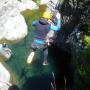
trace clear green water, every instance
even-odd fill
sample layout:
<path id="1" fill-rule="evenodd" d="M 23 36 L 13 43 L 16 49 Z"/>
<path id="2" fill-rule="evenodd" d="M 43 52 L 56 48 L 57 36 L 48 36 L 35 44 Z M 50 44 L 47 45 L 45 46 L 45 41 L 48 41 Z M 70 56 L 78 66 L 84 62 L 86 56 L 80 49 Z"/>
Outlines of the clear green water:
<path id="1" fill-rule="evenodd" d="M 32 32 L 33 28 L 31 26 L 31 22 L 37 18 L 39 18 L 42 14 L 42 12 L 40 12 L 44 9 L 40 9 L 39 11 L 37 10 L 33 11 L 33 12 L 29 10 L 27 10 L 24 12 L 22 12 L 22 13 L 25 18 L 26 22 L 28 26 L 28 34 L 25 39 L 18 43 L 13 45 L 10 45 L 10 47 L 13 53 L 12 58 L 11 56 L 10 60 L 6 61 L 7 62 L 3 63 L 7 68 L 11 74 L 11 82 L 14 84 L 18 85 L 20 88 L 24 82 L 25 83 L 24 77 L 28 77 L 27 78 L 36 76 L 44 74 L 49 74 L 53 71 L 52 70 L 50 65 L 46 66 L 43 66 L 42 64 L 43 58 L 43 54 L 41 50 L 37 50 L 36 55 L 35 55 L 33 63 L 29 65 L 29 64 L 26 63 L 26 60 L 29 54 L 30 50 L 30 46 L 33 38 L 33 34 Z"/>

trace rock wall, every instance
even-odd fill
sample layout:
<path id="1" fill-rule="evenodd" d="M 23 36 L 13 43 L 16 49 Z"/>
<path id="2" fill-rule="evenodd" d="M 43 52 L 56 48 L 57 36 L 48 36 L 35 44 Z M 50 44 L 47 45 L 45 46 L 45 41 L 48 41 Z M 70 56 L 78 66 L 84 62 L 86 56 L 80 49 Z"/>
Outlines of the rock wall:
<path id="1" fill-rule="evenodd" d="M 0 1 L 0 41 L 4 41 L 4 40 L 13 42 L 18 41 L 19 41 L 24 38 L 27 34 L 28 30 L 27 32 L 27 26 L 25 21 L 23 17 L 20 13 L 17 2 L 17 0 L 4 0 Z"/>
<path id="2" fill-rule="evenodd" d="M 20 0 L 22 1 L 18 1 L 18 6 L 20 11 L 23 11 L 27 9 L 33 10 L 34 9 L 38 9 L 39 8 L 35 2 L 31 0 Z"/>

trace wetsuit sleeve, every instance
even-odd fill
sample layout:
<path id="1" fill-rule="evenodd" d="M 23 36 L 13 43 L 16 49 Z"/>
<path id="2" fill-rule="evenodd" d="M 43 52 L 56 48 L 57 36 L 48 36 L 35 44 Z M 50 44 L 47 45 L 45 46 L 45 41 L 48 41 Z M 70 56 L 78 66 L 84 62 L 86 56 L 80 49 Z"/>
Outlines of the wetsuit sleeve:
<path id="1" fill-rule="evenodd" d="M 61 28 L 61 20 L 59 18 L 56 23 L 58 24 L 54 25 L 51 24 L 50 29 L 50 30 L 57 31 Z"/>
<path id="2" fill-rule="evenodd" d="M 36 21 L 33 21 L 32 24 L 32 26 L 36 26 Z"/>

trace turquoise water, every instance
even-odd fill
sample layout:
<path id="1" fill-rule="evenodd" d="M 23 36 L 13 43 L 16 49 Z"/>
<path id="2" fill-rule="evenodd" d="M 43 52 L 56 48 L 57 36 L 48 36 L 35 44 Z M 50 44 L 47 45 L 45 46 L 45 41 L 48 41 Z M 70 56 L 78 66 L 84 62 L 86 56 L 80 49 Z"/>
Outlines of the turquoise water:
<path id="1" fill-rule="evenodd" d="M 22 14 L 24 17 L 26 21 L 28 28 L 28 34 L 21 42 L 14 44 L 10 44 L 9 46 L 13 53 L 12 57 L 8 60 L 5 62 L 3 62 L 4 66 L 7 68 L 11 75 L 11 83 L 16 85 L 21 88 L 22 86 L 23 88 L 23 86 L 27 80 L 26 78 L 40 77 L 40 76 L 44 75 L 49 76 L 47 75 L 51 74 L 52 70 L 52 68 L 50 64 L 48 66 L 44 66 L 42 65 L 43 59 L 43 54 L 42 50 L 37 50 L 33 61 L 32 64 L 28 65 L 30 64 L 27 64 L 26 60 L 30 52 L 30 46 L 32 42 L 33 38 L 34 34 L 33 36 L 32 30 L 34 29 L 31 25 L 32 21 L 36 19 L 41 17 L 43 12 L 41 12 L 45 10 L 45 6 L 39 6 L 42 7 L 38 10 L 30 11 L 32 10 L 27 10 L 23 12 L 22 13 Z"/>
<path id="2" fill-rule="evenodd" d="M 44 66 L 42 65 L 43 59 L 43 54 L 42 50 L 37 50 L 33 61 L 32 64 L 27 64 L 26 60 L 30 52 L 30 46 L 33 39 L 33 35 L 31 30 L 29 30 L 29 32 L 25 39 L 23 40 L 19 43 L 18 44 L 10 45 L 10 47 L 13 53 L 12 58 L 11 56 L 10 60 L 6 61 L 4 64 L 8 69 L 10 71 L 11 75 L 11 82 L 14 84 L 18 85 L 19 87 L 23 87 L 22 86 L 25 82 L 26 80 L 23 78 L 28 78 L 35 77 L 40 75 L 40 76 L 44 74 L 47 75 L 51 73 L 52 71 L 51 67 L 50 65 L 46 66 Z"/>

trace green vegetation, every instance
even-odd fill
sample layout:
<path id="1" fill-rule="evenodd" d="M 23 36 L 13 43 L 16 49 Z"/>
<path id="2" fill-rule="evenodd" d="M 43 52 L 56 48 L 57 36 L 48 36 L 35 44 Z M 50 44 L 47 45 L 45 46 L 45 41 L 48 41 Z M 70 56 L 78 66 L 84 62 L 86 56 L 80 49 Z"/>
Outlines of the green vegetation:
<path id="1" fill-rule="evenodd" d="M 81 21 L 82 24 L 87 24 L 88 26 L 87 30 L 90 31 L 90 18 L 87 18 Z"/>
<path id="2" fill-rule="evenodd" d="M 62 5 L 64 2 L 64 0 L 59 0 L 61 3 Z"/>
<path id="3" fill-rule="evenodd" d="M 82 52 L 80 57 L 79 62 L 82 64 L 80 64 L 78 69 L 79 73 L 82 77 L 87 77 L 87 79 L 90 75 L 90 64 L 89 66 L 90 62 L 90 35 L 88 34 L 90 31 L 90 19 L 88 18 L 83 20 L 82 19 L 81 24 L 84 24 L 88 26 L 85 28 L 85 32 L 87 33 L 84 33 L 83 38 L 85 45 L 85 47 Z"/>

